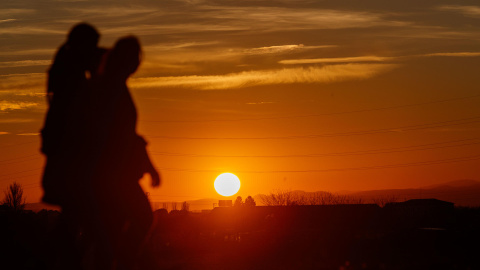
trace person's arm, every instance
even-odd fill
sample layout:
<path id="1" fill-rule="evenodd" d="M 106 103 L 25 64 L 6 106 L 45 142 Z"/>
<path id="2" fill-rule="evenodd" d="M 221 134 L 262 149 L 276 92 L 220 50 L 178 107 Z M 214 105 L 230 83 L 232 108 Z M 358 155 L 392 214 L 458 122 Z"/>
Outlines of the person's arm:
<path id="1" fill-rule="evenodd" d="M 156 187 L 160 186 L 161 182 L 161 177 L 159 173 L 156 169 L 151 160 L 147 152 L 146 148 L 147 142 L 141 136 L 137 135 L 136 135 L 139 140 L 141 141 L 141 153 L 144 165 L 144 172 L 148 173 L 150 175 L 151 179 L 151 185 L 152 187 Z"/>
<path id="2" fill-rule="evenodd" d="M 160 175 L 153 165 L 150 159 L 151 158 L 148 158 L 147 171 L 150 175 L 151 179 L 151 185 L 152 187 L 156 187 L 160 186 L 161 182 L 161 178 Z"/>

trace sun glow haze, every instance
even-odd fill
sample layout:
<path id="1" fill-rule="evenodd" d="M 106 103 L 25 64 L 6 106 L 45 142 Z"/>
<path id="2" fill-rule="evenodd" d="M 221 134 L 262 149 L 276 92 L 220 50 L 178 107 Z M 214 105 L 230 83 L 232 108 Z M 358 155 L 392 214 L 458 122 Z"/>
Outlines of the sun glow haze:
<path id="1" fill-rule="evenodd" d="M 226 197 L 235 195 L 239 190 L 240 188 L 240 182 L 239 178 L 235 175 L 231 173 L 222 173 L 224 174 L 220 174 L 215 180 L 214 185 L 216 192 L 221 195 Z"/>

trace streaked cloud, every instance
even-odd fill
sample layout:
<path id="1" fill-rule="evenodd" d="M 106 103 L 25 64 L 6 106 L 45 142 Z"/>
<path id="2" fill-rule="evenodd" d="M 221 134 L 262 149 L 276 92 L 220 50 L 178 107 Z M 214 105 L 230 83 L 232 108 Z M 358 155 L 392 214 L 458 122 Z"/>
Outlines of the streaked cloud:
<path id="1" fill-rule="evenodd" d="M 192 42 L 168 43 L 164 44 L 162 43 L 158 44 L 154 44 L 148 45 L 143 47 L 143 50 L 148 51 L 168 51 L 177 50 L 188 49 L 207 46 L 211 46 L 219 43 L 219 41 L 200 42 L 194 41 Z"/>
<path id="2" fill-rule="evenodd" d="M 2 124 L 19 123 L 28 123 L 35 122 L 35 120 L 33 119 L 17 118 L 10 118 L 6 119 L 0 119 L 0 123 Z"/>
<path id="3" fill-rule="evenodd" d="M 480 56 L 480 52 L 451 52 L 449 53 L 434 53 L 423 55 L 426 56 L 438 56 L 455 57 L 478 57 Z"/>
<path id="4" fill-rule="evenodd" d="M 367 62 L 380 62 L 393 60 L 396 58 L 392 57 L 369 56 L 358 56 L 356 57 L 351 57 L 329 58 L 306 59 L 300 59 L 282 60 L 278 62 L 281 64 L 307 64 L 328 63 L 344 63 Z"/>
<path id="5" fill-rule="evenodd" d="M 33 93 L 44 92 L 46 83 L 46 73 L 27 73 L 25 74 L 14 74 L 0 75 L 0 93 L 13 93 L 11 94 Z"/>
<path id="6" fill-rule="evenodd" d="M 272 70 L 268 70 L 248 71 L 223 75 L 199 76 L 182 76 L 160 77 L 136 78 L 131 80 L 131 85 L 136 88 L 171 87 L 182 87 L 199 89 L 204 90 L 235 89 L 243 87 L 262 85 L 281 84 L 304 83 L 327 83 L 339 81 L 361 79 L 366 79 L 391 70 L 397 66 L 393 64 L 345 64 L 341 65 L 332 65 L 321 67 L 295 68 L 291 68 Z"/>
<path id="7" fill-rule="evenodd" d="M 44 97 L 46 96 L 46 92 L 44 91 L 40 92 L 32 91 L 21 91 L 23 92 L 19 92 L 15 93 L 15 96 L 19 96 L 32 97 Z"/>
<path id="8" fill-rule="evenodd" d="M 49 34 L 61 35 L 65 35 L 65 30 L 57 29 L 50 27 L 27 26 L 9 26 L 11 27 L 6 27 L 0 28 L 0 35 L 4 34 L 15 35 L 34 35 L 39 36 Z"/>
<path id="9" fill-rule="evenodd" d="M 15 135 L 24 136 L 37 136 L 41 134 L 39 133 L 20 133 Z"/>
<path id="10" fill-rule="evenodd" d="M 54 52 L 55 54 L 55 49 L 28 49 L 24 50 L 6 51 L 0 51 L 0 56 L 14 56 L 29 55 L 33 55 L 37 56 L 38 55 L 42 55 L 53 56 Z"/>
<path id="11" fill-rule="evenodd" d="M 66 8 L 66 11 L 69 12 L 80 14 L 83 16 L 91 15 L 95 15 L 104 17 L 108 17 L 141 16 L 145 16 L 146 14 L 155 13 L 160 11 L 160 9 L 151 6 L 145 7 L 147 6 L 141 6 L 137 5 L 137 6 L 132 5 L 126 6 L 119 6 L 109 5 L 108 8 L 108 12 L 105 11 L 105 9 L 92 6 L 93 7 L 77 8 Z M 157 13 L 158 17 L 159 16 L 163 15 Z"/>
<path id="12" fill-rule="evenodd" d="M 7 132 L 0 131 L 0 135 L 6 135 L 11 133 Z"/>
<path id="13" fill-rule="evenodd" d="M 245 54 L 257 55 L 258 54 L 272 54 L 290 52 L 301 50 L 313 49 L 326 48 L 336 47 L 335 45 L 313 46 L 306 46 L 302 44 L 297 44 L 299 45 L 282 45 L 272 46 L 244 49 L 242 52 Z"/>
<path id="14" fill-rule="evenodd" d="M 256 6 L 246 7 L 232 7 L 202 6 L 203 15 L 220 20 L 230 20 L 230 23 L 240 25 L 249 25 L 251 29 L 260 29 L 264 31 L 281 31 L 299 29 L 331 29 L 354 28 L 367 28 L 375 26 L 404 26 L 409 23 L 399 21 L 387 20 L 379 13 L 342 10 L 324 9 L 282 8 L 284 7 L 260 7 Z"/>
<path id="15" fill-rule="evenodd" d="M 35 13 L 35 11 L 34 9 L 30 9 L 18 8 L 17 9 L 13 8 L 2 8 L 4 9 L 0 9 L 0 16 L 7 16 L 22 15 Z"/>
<path id="16" fill-rule="evenodd" d="M 15 19 L 0 19 L 0 23 L 11 22 L 17 20 Z"/>
<path id="17" fill-rule="evenodd" d="M 245 104 L 250 105 L 261 105 L 270 104 L 274 104 L 278 102 L 263 101 L 259 102 L 249 102 Z"/>
<path id="18" fill-rule="evenodd" d="M 476 6 L 464 5 L 466 6 L 458 5 L 442 5 L 444 6 L 440 6 L 436 9 L 440 10 L 457 12 L 467 16 L 478 17 L 480 17 L 480 6 Z"/>
<path id="19" fill-rule="evenodd" d="M 348 63 L 371 62 L 387 62 L 409 57 L 418 57 L 419 56 L 414 56 L 390 57 L 376 56 L 358 56 L 354 57 L 327 58 L 307 59 L 296 59 L 282 60 L 278 62 L 281 64 L 291 65 L 296 64 L 310 64 L 333 63 Z M 452 57 L 480 57 L 480 52 L 445 52 L 443 53 L 435 53 L 420 55 L 419 57 L 431 57 L 437 56 Z"/>
<path id="20" fill-rule="evenodd" d="M 224 25 L 205 23 L 201 24 L 189 23 L 180 23 L 178 24 L 167 24 L 163 25 L 151 24 L 147 24 L 135 26 L 121 26 L 108 28 L 102 31 L 103 34 L 108 35 L 124 35 L 134 33 L 137 35 L 157 35 L 180 34 L 212 32 L 240 31 L 250 29 L 245 26 L 228 25 Z"/>
<path id="21" fill-rule="evenodd" d="M 1 101 L 0 102 L 0 111 L 4 111 L 17 110 L 25 109 L 35 107 L 39 105 L 39 103 L 35 102 L 29 102 L 15 101 L 11 101 L 3 100 Z"/>
<path id="22" fill-rule="evenodd" d="M 20 61 L 16 61 L 0 62 L 0 68 L 23 67 L 36 66 L 47 66 L 51 64 L 51 60 L 22 60 Z"/>

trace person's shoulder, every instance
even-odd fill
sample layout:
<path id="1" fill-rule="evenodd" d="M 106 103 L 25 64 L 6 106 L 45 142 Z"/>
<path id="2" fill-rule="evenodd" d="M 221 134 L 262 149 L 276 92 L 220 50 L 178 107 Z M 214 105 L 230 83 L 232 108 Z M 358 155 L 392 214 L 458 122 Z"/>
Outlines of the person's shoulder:
<path id="1" fill-rule="evenodd" d="M 65 45 L 60 46 L 58 50 L 57 50 L 53 59 L 53 65 L 61 63 L 65 61 L 68 56 L 68 46 L 64 44 Z"/>

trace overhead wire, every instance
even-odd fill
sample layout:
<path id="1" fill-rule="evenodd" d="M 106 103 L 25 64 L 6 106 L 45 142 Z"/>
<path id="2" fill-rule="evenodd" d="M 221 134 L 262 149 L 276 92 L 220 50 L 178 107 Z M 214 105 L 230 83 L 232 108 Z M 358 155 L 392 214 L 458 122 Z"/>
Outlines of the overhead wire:
<path id="1" fill-rule="evenodd" d="M 350 171 L 368 170 L 379 169 L 385 169 L 398 168 L 420 166 L 462 162 L 469 161 L 478 160 L 480 159 L 480 155 L 471 156 L 455 158 L 439 160 L 435 160 L 419 162 L 406 163 L 396 164 L 380 165 L 357 167 L 342 168 L 322 169 L 298 170 L 257 170 L 245 171 L 239 170 L 235 172 L 239 173 L 299 173 L 310 173 L 327 172 Z M 158 167 L 158 169 L 162 171 L 190 172 L 207 173 L 214 172 L 218 172 L 218 170 L 196 169 L 166 168 Z"/>
<path id="2" fill-rule="evenodd" d="M 476 98 L 480 97 L 480 93 L 476 95 L 473 95 L 454 98 L 425 102 L 383 107 L 347 111 L 339 112 L 326 113 L 314 114 L 301 115 L 283 116 L 261 117 L 255 118 L 231 119 L 218 119 L 196 120 L 141 120 L 141 122 L 162 123 L 180 123 L 213 122 L 229 122 L 248 121 L 271 120 L 302 118 L 329 116 L 337 115 L 358 113 L 378 111 L 404 108 L 420 106 L 461 100 Z"/>
<path id="3" fill-rule="evenodd" d="M 29 157 L 38 156 L 38 154 L 31 154 L 33 155 L 28 155 L 14 158 L 8 159 L 0 160 L 0 164 L 4 162 L 16 160 L 25 158 Z"/>
<path id="4" fill-rule="evenodd" d="M 378 149 L 359 151 L 337 152 L 326 153 L 308 154 L 275 155 L 217 155 L 195 154 L 177 153 L 165 152 L 161 152 L 151 151 L 150 153 L 153 155 L 174 156 L 183 157 L 191 157 L 214 158 L 285 158 L 308 157 L 338 156 L 360 155 L 379 154 L 385 154 L 401 152 L 419 151 L 426 150 L 430 150 L 448 148 L 466 146 L 476 145 L 480 144 L 480 142 L 467 143 L 452 145 L 443 145 L 441 144 L 445 144 L 463 142 L 475 140 L 479 140 L 480 138 L 474 138 L 470 139 L 458 140 L 451 141 L 434 143 L 410 146 L 402 147 L 388 148 Z M 435 145 L 441 145 L 441 146 L 432 147 Z"/>
<path id="5" fill-rule="evenodd" d="M 351 136 L 362 135 L 369 135 L 382 133 L 401 132 L 418 130 L 436 128 L 451 126 L 470 124 L 480 122 L 480 116 L 451 120 L 422 124 L 402 126 L 368 130 L 348 132 L 327 133 L 321 134 L 300 135 L 280 136 L 251 137 L 196 137 L 178 136 L 156 135 L 144 135 L 148 138 L 154 138 L 178 140 L 272 140 L 295 139 L 311 139 L 329 137 Z"/>

